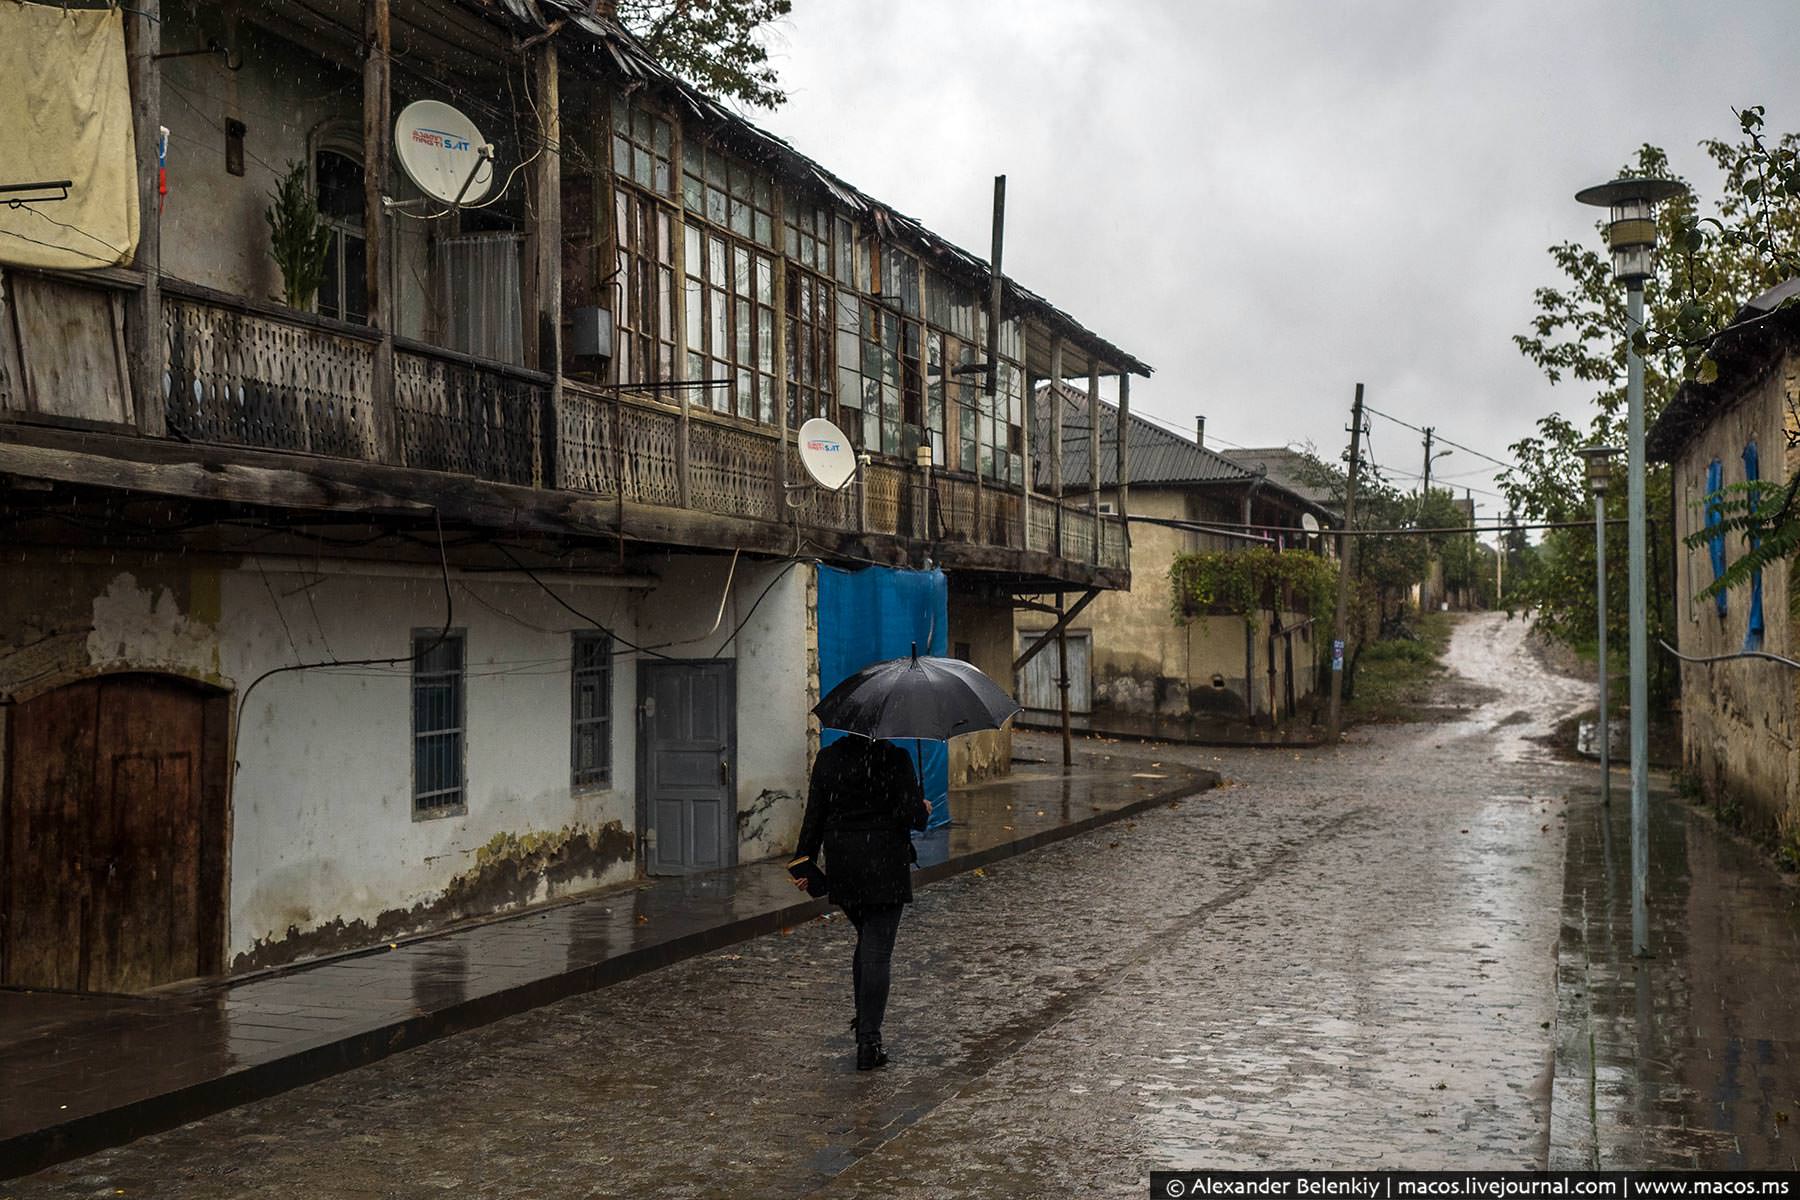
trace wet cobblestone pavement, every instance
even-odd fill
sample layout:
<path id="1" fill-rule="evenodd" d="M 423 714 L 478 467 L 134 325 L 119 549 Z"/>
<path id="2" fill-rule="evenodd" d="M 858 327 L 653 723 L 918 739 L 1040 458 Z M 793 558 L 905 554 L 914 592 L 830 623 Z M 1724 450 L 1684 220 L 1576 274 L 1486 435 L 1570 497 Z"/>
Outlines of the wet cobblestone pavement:
<path id="1" fill-rule="evenodd" d="M 0 1196 L 358 1197 L 479 1196 L 1138 1196 L 1151 1166 L 1534 1166 L 1546 1161 L 1564 836 L 1560 797 L 1580 770 L 1554 762 L 1531 740 L 1584 701 L 1584 689 L 1538 670 L 1517 623 L 1481 616 L 1460 625 L 1451 652 L 1460 671 L 1506 695 L 1449 724 L 1362 729 L 1341 749 L 1306 751 L 1114 747 L 1154 762 L 1180 758 L 1221 769 L 1238 784 L 925 889 L 900 931 L 886 1071 L 860 1076 L 850 1068 L 847 923 L 822 920 L 534 1011 L 1 1187 Z"/>

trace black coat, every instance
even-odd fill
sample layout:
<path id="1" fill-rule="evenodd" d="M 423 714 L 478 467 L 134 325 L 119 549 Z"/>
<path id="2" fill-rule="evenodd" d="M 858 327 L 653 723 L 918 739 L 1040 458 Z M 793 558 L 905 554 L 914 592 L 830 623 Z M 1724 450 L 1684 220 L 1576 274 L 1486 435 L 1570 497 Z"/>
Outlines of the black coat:
<path id="1" fill-rule="evenodd" d="M 795 856 L 816 857 L 823 846 L 830 899 L 844 907 L 912 902 L 911 867 L 916 858 L 908 831 L 924 829 L 929 815 L 911 757 L 894 742 L 847 736 L 820 750 L 812 773 L 808 801 Z"/>

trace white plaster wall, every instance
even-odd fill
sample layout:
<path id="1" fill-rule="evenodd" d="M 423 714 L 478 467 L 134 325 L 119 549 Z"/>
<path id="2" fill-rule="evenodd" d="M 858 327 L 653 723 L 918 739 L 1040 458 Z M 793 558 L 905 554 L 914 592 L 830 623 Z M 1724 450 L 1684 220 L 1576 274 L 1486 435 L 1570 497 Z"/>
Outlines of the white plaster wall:
<path id="1" fill-rule="evenodd" d="M 816 568 L 806 563 L 755 563 L 740 557 L 730 589 L 731 555 L 668 555 L 652 564 L 660 585 L 642 598 L 639 626 L 644 644 L 664 646 L 660 652 L 675 657 L 736 659 L 738 861 L 751 861 L 787 852 L 796 841 L 803 811 L 808 760 L 808 582 Z M 713 631 L 722 596 L 725 600 L 723 617 Z M 728 638 L 741 622 L 744 628 L 733 641 Z"/>
<path id="2" fill-rule="evenodd" d="M 612 787 L 570 789 L 570 630 L 586 627 L 530 584 L 456 578 L 454 627 L 466 633 L 466 814 L 415 819 L 411 803 L 411 664 L 286 672 L 265 678 L 245 699 L 243 690 L 268 669 L 300 661 L 407 656 L 413 629 L 438 630 L 444 618 L 443 586 L 435 579 L 310 572 L 277 566 L 224 572 L 221 581 L 220 666 L 238 692 L 241 712 L 231 860 L 230 956 L 249 951 L 259 939 L 280 938 L 291 926 L 306 931 L 334 920 L 373 922 L 383 912 L 428 902 L 476 864 L 478 852 L 494 839 L 600 829 L 614 821 L 633 831 L 635 782 L 632 720 L 636 672 L 628 655 L 615 659 Z M 634 600 L 624 590 L 556 584 L 561 594 L 630 638 Z M 628 860 L 580 883 L 590 886 L 631 877 L 636 865 Z"/>

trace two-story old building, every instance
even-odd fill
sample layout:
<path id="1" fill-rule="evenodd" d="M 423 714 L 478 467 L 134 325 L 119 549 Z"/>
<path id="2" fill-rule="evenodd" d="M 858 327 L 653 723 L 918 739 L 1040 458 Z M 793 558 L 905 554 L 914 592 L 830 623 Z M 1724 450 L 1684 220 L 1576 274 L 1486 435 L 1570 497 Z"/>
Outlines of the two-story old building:
<path id="1" fill-rule="evenodd" d="M 19 205 L 0 212 L 0 984 L 117 992 L 292 960 L 654 872 L 700 872 L 781 852 L 799 825 L 821 674 L 820 581 L 828 569 L 943 571 L 949 600 L 920 620 L 950 648 L 1005 661 L 1015 597 L 1120 588 L 1130 579 L 1122 521 L 1034 489 L 1027 401 L 1038 379 L 1148 373 L 1146 365 L 1011 279 L 991 290 L 987 264 L 832 174 L 665 71 L 600 7 L 569 0 L 353 0 L 68 2 L 0 10 L 0 60 L 33 104 L 30 122 L 5 132 Z M 864 456 L 856 481 L 839 493 L 807 486 L 795 431 L 816 415 L 834 420 Z M 470 163 L 466 189 L 439 195 L 398 163 L 396 137 Z"/>

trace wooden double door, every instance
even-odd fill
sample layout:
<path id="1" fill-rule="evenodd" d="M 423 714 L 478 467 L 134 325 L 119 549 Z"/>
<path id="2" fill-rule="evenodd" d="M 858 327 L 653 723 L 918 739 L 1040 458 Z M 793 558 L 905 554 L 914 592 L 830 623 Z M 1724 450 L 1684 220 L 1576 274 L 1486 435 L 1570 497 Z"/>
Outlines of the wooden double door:
<path id="1" fill-rule="evenodd" d="M 0 985 L 128 993 L 219 970 L 223 953 L 228 703 L 224 694 L 169 676 L 119 673 L 67 685 L 15 705 L 7 717 L 4 794 L 0 799 Z"/>

